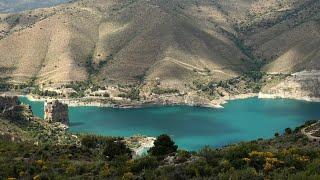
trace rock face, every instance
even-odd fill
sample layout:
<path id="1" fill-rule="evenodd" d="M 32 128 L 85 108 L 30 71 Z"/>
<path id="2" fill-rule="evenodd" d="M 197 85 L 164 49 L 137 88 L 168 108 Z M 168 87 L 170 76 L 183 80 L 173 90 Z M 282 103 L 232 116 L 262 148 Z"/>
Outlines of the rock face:
<path id="1" fill-rule="evenodd" d="M 49 101 L 51 102 L 46 101 L 44 105 L 45 113 L 44 119 L 49 122 L 59 122 L 63 124 L 68 125 L 69 121 L 68 114 L 68 106 L 65 104 L 61 103 L 57 100 L 53 100 L 55 101 Z"/>
<path id="2" fill-rule="evenodd" d="M 17 96 L 0 96 L 0 111 L 2 114 L 9 110 L 10 109 L 11 109 L 19 105 L 20 105 L 20 101 L 19 101 Z"/>
<path id="3" fill-rule="evenodd" d="M 320 101 L 320 71 L 316 71 L 314 70 L 312 71 L 304 71 L 292 74 L 292 75 L 288 77 L 283 81 L 278 84 L 267 89 L 263 89 L 262 93 L 258 94 L 260 98 L 287 98 L 305 100 Z"/>

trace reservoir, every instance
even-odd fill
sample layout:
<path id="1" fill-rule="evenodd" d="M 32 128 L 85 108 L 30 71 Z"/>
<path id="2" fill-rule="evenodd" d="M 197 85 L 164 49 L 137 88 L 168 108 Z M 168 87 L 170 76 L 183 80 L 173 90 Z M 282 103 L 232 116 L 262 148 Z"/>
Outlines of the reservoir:
<path id="1" fill-rule="evenodd" d="M 250 99 L 233 100 L 224 105 L 224 109 L 217 109 L 200 107 L 180 106 L 160 106 L 131 109 L 123 109 L 100 107 L 69 107 L 70 131 L 76 133 L 86 133 L 111 136 L 130 136 L 140 134 L 140 135 L 155 136 L 166 133 L 171 136 L 180 148 L 190 150 L 198 150 L 206 145 L 218 147 L 242 141 L 254 140 L 260 138 L 272 138 L 276 132 L 283 133 L 286 127 L 294 128 L 301 125 L 308 120 L 320 119 L 320 103 L 283 99 L 268 99 L 248 98 Z M 20 100 L 24 103 L 31 105 L 35 115 L 43 118 L 43 102 L 32 102 L 21 96 Z"/>

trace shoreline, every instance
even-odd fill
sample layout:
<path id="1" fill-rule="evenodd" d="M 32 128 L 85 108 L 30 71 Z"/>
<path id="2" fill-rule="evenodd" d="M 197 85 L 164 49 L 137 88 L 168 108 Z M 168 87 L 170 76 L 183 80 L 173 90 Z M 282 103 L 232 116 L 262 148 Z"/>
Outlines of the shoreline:
<path id="1" fill-rule="evenodd" d="M 260 92 L 258 93 L 239 94 L 239 95 L 226 96 L 219 99 L 212 100 L 207 103 L 193 102 L 192 103 L 185 101 L 164 101 L 160 99 L 155 100 L 151 101 L 139 101 L 130 103 L 116 104 L 107 103 L 99 102 L 99 100 L 105 100 L 103 99 L 97 99 L 95 102 L 94 99 L 89 99 L 94 101 L 89 102 L 83 101 L 90 98 L 77 99 L 47 98 L 43 97 L 39 97 L 29 94 L 25 95 L 23 94 L 19 94 L 10 92 L 9 94 L 4 93 L 1 95 L 5 95 L 23 97 L 27 98 L 30 101 L 37 102 L 49 100 L 57 100 L 63 103 L 68 105 L 70 107 L 99 107 L 122 108 L 124 109 L 129 108 L 141 108 L 159 106 L 180 106 L 178 105 L 185 106 L 201 107 L 214 108 L 224 108 L 223 105 L 228 103 L 228 101 L 246 99 L 256 97 L 260 99 L 288 99 L 304 101 L 309 102 L 320 102 L 320 98 L 312 97 L 299 97 L 285 96 L 277 94 L 269 94 Z"/>
<path id="2" fill-rule="evenodd" d="M 304 96 L 300 97 L 296 97 L 288 95 L 286 96 L 278 94 L 273 94 L 261 93 L 261 91 L 258 95 L 258 98 L 261 99 L 286 99 L 297 100 L 309 102 L 320 102 L 320 98 L 314 97 L 306 97 Z"/>
<path id="3" fill-rule="evenodd" d="M 24 97 L 28 99 L 29 101 L 38 102 L 43 102 L 47 100 L 57 100 L 65 104 L 66 104 L 70 107 L 99 107 L 122 108 L 124 109 L 129 108 L 142 108 L 146 107 L 163 106 L 189 106 L 196 107 L 219 108 L 224 108 L 223 105 L 233 100 L 245 99 L 249 98 L 258 97 L 258 93 L 250 93 L 246 94 L 243 94 L 228 96 L 218 99 L 213 100 L 208 103 L 203 103 L 195 102 L 197 103 L 192 102 L 192 103 L 184 101 L 180 101 L 174 102 L 157 100 L 149 101 L 140 101 L 131 103 L 119 104 L 104 103 L 96 101 L 86 102 L 82 100 L 84 100 L 89 98 L 79 99 L 69 99 L 53 98 L 37 97 L 30 94 L 26 95 L 18 94 L 20 95 L 14 94 L 20 97 Z M 104 100 L 102 99 L 96 99 L 99 100 Z"/>

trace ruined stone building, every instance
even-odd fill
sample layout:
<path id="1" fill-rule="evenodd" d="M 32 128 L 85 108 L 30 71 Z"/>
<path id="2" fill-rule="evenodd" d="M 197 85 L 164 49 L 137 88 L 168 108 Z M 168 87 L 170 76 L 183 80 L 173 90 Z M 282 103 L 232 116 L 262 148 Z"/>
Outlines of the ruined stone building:
<path id="1" fill-rule="evenodd" d="M 45 101 L 44 108 L 45 110 L 44 119 L 49 122 L 59 122 L 63 124 L 68 125 L 69 120 L 68 115 L 68 107 L 67 105 L 62 103 L 57 100 L 53 100 L 55 101 Z"/>

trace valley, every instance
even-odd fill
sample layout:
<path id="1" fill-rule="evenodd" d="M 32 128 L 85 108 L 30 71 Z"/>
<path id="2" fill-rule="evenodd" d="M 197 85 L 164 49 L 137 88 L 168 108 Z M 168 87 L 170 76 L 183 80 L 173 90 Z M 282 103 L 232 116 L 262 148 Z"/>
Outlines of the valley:
<path id="1" fill-rule="evenodd" d="M 131 179 L 220 179 L 320 179 L 319 135 L 320 75 L 320 0 L 69 0 L 0 0 L 0 179 Z"/>

